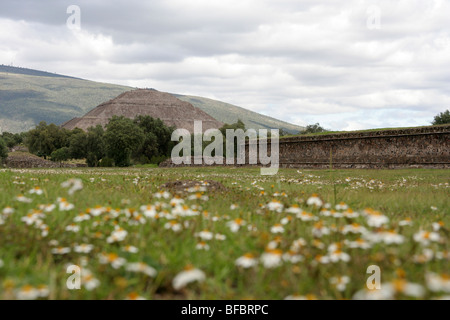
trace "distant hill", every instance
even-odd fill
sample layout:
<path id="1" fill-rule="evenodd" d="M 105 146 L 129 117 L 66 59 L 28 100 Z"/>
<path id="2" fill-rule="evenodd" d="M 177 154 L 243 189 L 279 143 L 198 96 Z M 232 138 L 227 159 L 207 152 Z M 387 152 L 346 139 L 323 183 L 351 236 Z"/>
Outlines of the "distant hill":
<path id="1" fill-rule="evenodd" d="M 49 77 L 69 78 L 73 79 L 77 79 L 77 78 L 72 77 L 44 71 L 40 71 L 32 69 L 3 65 L 4 64 L 0 65 L 0 72 L 4 73 L 8 73 L 19 74 L 36 76 Z"/>
<path id="2" fill-rule="evenodd" d="M 55 75 L 39 76 L 21 73 L 25 70 L 16 67 L 17 74 L 9 67 L 8 72 L 0 72 L 0 126 L 3 131 L 17 132 L 29 130 L 42 120 L 48 123 L 61 124 L 73 118 L 84 114 L 103 102 L 115 97 L 124 92 L 132 89 L 128 87 L 101 83 L 68 77 Z"/>
<path id="3" fill-rule="evenodd" d="M 294 134 L 304 130 L 304 128 L 299 126 L 251 111 L 247 109 L 223 102 L 202 97 L 173 94 L 179 99 L 190 103 L 206 112 L 222 122 L 231 124 L 234 123 L 239 119 L 245 123 L 246 128 L 261 129 L 268 129 L 273 128 L 282 129 L 287 132 Z"/>
<path id="4" fill-rule="evenodd" d="M 26 131 L 32 128 L 41 121 L 49 123 L 61 124 L 75 118 L 80 117 L 101 104 L 135 88 L 86 80 L 37 70 L 0 65 L 0 127 L 2 131 L 17 132 Z M 186 101 L 204 111 L 214 118 L 224 123 L 233 123 L 240 119 L 245 123 L 247 128 L 278 128 L 294 134 L 304 129 L 304 128 L 265 116 L 246 109 L 222 102 L 202 97 L 172 94 L 181 100 Z"/>

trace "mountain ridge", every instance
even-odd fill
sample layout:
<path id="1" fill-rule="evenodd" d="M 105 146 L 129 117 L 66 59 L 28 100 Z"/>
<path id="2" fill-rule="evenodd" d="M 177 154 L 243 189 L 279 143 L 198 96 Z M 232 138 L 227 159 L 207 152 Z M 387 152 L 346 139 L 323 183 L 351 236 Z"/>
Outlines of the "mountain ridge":
<path id="1" fill-rule="evenodd" d="M 74 118 L 80 117 L 101 104 L 115 98 L 124 92 L 133 90 L 137 88 L 93 81 L 31 69 L 0 65 L 0 130 L 12 132 L 28 131 L 41 121 L 60 125 L 69 121 Z M 261 129 L 266 128 L 278 128 L 290 133 L 296 133 L 303 130 L 303 127 L 288 123 L 247 109 L 209 98 L 172 93 L 170 93 L 179 99 L 190 103 L 194 106 L 204 111 L 217 120 L 224 123 L 233 123 L 240 119 L 244 122 L 247 128 Z"/>

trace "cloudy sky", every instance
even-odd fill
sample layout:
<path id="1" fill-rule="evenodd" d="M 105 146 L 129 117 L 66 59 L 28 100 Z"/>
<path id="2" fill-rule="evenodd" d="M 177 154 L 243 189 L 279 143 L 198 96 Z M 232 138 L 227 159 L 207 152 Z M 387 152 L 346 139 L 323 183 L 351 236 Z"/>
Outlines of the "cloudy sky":
<path id="1" fill-rule="evenodd" d="M 99 81 L 139 87 L 149 87 L 168 92 L 203 96 L 234 104 L 299 125 L 318 123 L 329 129 L 340 130 L 428 125 L 436 114 L 450 108 L 450 0 L 323 0 L 220 0 L 150 0 L 101 0 L 97 1 L 55 0 L 2 0 L 0 11 L 0 63 L 31 68 Z M 81 12 L 74 11 L 72 5 L 77 5 Z"/>

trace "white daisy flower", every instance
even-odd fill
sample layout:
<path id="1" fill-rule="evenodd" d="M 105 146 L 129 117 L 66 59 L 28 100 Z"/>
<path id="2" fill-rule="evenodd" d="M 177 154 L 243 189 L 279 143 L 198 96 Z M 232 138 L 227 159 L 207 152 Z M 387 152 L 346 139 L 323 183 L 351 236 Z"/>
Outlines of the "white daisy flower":
<path id="1" fill-rule="evenodd" d="M 328 255 L 331 262 L 337 262 L 341 261 L 346 262 L 350 261 L 350 255 L 340 250 L 335 250 Z"/>
<path id="2" fill-rule="evenodd" d="M 290 263 L 295 264 L 300 262 L 304 260 L 304 257 L 301 255 L 294 251 L 288 251 L 282 255 L 283 260 Z"/>
<path id="3" fill-rule="evenodd" d="M 260 258 L 262 263 L 264 267 L 269 269 L 274 268 L 275 268 L 281 265 L 282 259 L 282 251 L 277 249 L 271 249 L 273 250 L 266 249 L 266 252 L 263 253 Z"/>
<path id="4" fill-rule="evenodd" d="M 164 226 L 165 229 L 169 229 L 173 231 L 174 232 L 180 232 L 182 229 L 182 225 L 178 222 L 176 220 L 172 220 L 172 221 L 167 222 Z"/>
<path id="5" fill-rule="evenodd" d="M 196 246 L 196 249 L 199 250 L 203 250 L 207 251 L 211 248 L 210 247 L 207 243 L 202 241 L 203 242 L 199 242 Z"/>
<path id="6" fill-rule="evenodd" d="M 38 299 L 40 295 L 39 290 L 29 285 L 26 285 L 15 291 L 17 292 L 15 292 L 17 300 L 34 300 Z"/>
<path id="7" fill-rule="evenodd" d="M 342 211 L 342 215 L 343 217 L 351 219 L 359 217 L 359 213 L 350 209 L 347 210 L 343 212 Z"/>
<path id="8" fill-rule="evenodd" d="M 233 233 L 236 233 L 240 228 L 242 226 L 246 224 L 246 222 L 240 218 L 238 218 L 227 222 L 227 225 Z"/>
<path id="9" fill-rule="evenodd" d="M 400 221 L 399 222 L 399 226 L 412 226 L 413 224 L 411 218 L 406 218 Z"/>
<path id="10" fill-rule="evenodd" d="M 375 243 L 383 242 L 386 244 L 402 244 L 404 241 L 404 236 L 399 234 L 393 230 L 382 232 L 368 233 L 363 235 L 365 239 L 369 240 L 370 242 Z"/>
<path id="11" fill-rule="evenodd" d="M 346 203 L 342 202 L 341 202 L 335 206 L 336 210 L 338 210 L 343 211 L 348 209 L 349 207 Z"/>
<path id="12" fill-rule="evenodd" d="M 18 195 L 15 199 L 16 200 L 23 203 L 31 203 L 32 201 L 33 200 L 22 195 Z"/>
<path id="13" fill-rule="evenodd" d="M 359 238 L 354 241 L 344 240 L 344 243 L 350 248 L 369 249 L 373 246 L 367 241 L 361 238 Z"/>
<path id="14" fill-rule="evenodd" d="M 80 244 L 82 245 L 78 245 L 74 246 L 74 251 L 78 253 L 89 253 L 93 250 L 94 246 L 90 244 Z"/>
<path id="15" fill-rule="evenodd" d="M 246 269 L 249 268 L 256 266 L 258 264 L 258 260 L 255 258 L 253 254 L 249 253 L 246 254 L 236 259 L 235 264 L 236 266 L 241 267 Z"/>
<path id="16" fill-rule="evenodd" d="M 81 213 L 79 214 L 74 218 L 74 222 L 79 222 L 86 221 L 91 219 L 91 216 L 89 214 L 85 213 Z"/>
<path id="17" fill-rule="evenodd" d="M 433 222 L 432 225 L 433 231 L 438 232 L 443 226 L 444 228 L 444 222 L 442 221 L 438 221 L 440 222 Z"/>
<path id="18" fill-rule="evenodd" d="M 275 224 L 275 225 L 271 227 L 270 231 L 272 232 L 270 233 L 283 233 L 285 230 L 282 225 L 283 224 Z"/>
<path id="19" fill-rule="evenodd" d="M 124 300 L 137 300 L 135 301 L 142 300 L 147 300 L 147 299 L 141 296 L 134 292 L 133 292 L 129 294 L 128 294 Z"/>
<path id="20" fill-rule="evenodd" d="M 95 289 L 100 286 L 100 281 L 94 277 L 92 273 L 89 269 L 83 268 L 81 274 L 81 281 L 82 285 L 87 289 L 85 290 L 91 291 Z"/>
<path id="21" fill-rule="evenodd" d="M 74 205 L 68 202 L 63 198 L 58 198 L 58 201 L 57 199 L 59 206 L 59 211 L 69 211 L 73 209 L 74 209 Z"/>
<path id="22" fill-rule="evenodd" d="M 49 287 L 46 285 L 38 285 L 36 288 L 36 289 L 38 292 L 39 299 L 40 298 L 45 298 L 49 296 L 50 292 Z"/>
<path id="23" fill-rule="evenodd" d="M 422 244 L 423 245 L 427 246 L 428 245 L 432 242 L 437 242 L 440 240 L 440 236 L 438 233 L 434 232 L 423 231 L 419 231 L 413 235 L 413 239 L 417 242 Z"/>
<path id="24" fill-rule="evenodd" d="M 165 191 L 158 191 L 157 193 L 153 194 L 154 197 L 159 199 L 163 198 L 165 199 L 169 199 L 171 195 L 169 192 Z"/>
<path id="25" fill-rule="evenodd" d="M 213 239 L 213 233 L 207 230 L 204 230 L 200 232 L 195 234 L 195 236 L 201 238 L 203 240 L 209 240 Z"/>
<path id="26" fill-rule="evenodd" d="M 121 249 L 125 252 L 132 253 L 136 253 L 140 250 L 136 247 L 131 245 L 126 245 L 128 246 L 125 246 Z"/>
<path id="27" fill-rule="evenodd" d="M 117 254 L 113 253 L 105 254 L 107 253 L 102 253 L 100 254 L 99 255 L 99 262 L 102 264 L 109 264 L 115 269 L 117 269 L 121 267 L 126 263 L 126 259 L 119 257 Z"/>
<path id="28" fill-rule="evenodd" d="M 314 225 L 312 231 L 313 236 L 319 238 L 323 236 L 323 235 L 327 235 L 330 234 L 330 229 L 324 225 L 322 221 L 320 221 L 315 224 Z"/>
<path id="29" fill-rule="evenodd" d="M 61 184 L 61 187 L 66 188 L 71 188 L 67 191 L 69 195 L 73 195 L 75 192 L 83 189 L 83 184 L 81 179 L 77 179 L 73 178 L 66 181 Z"/>
<path id="30" fill-rule="evenodd" d="M 174 207 L 177 206 L 182 205 L 184 202 L 183 198 L 175 197 L 170 200 L 170 205 Z"/>
<path id="31" fill-rule="evenodd" d="M 71 252 L 71 249 L 67 247 L 56 247 L 58 248 L 54 248 L 50 251 L 54 254 L 59 255 L 63 255 Z"/>
<path id="32" fill-rule="evenodd" d="M 279 201 L 275 199 L 274 199 L 266 205 L 266 208 L 271 211 L 274 211 L 280 213 L 283 209 L 284 208 L 283 204 Z"/>
<path id="33" fill-rule="evenodd" d="M 296 214 L 298 214 L 304 211 L 297 205 L 295 204 L 293 205 L 284 211 L 287 213 Z"/>
<path id="34" fill-rule="evenodd" d="M 374 289 L 372 290 L 365 288 L 355 293 L 352 298 L 354 300 L 392 300 L 394 297 L 395 291 L 389 286 L 385 286 L 381 285 L 381 289 Z"/>
<path id="35" fill-rule="evenodd" d="M 425 276 L 427 286 L 431 291 L 436 292 L 443 292 L 450 293 L 450 275 L 446 274 L 439 274 L 431 272 L 428 272 Z"/>
<path id="36" fill-rule="evenodd" d="M 195 194 L 193 194 L 188 197 L 188 200 L 199 200 L 208 201 L 209 199 L 210 198 L 206 195 L 201 194 L 203 193 L 198 192 Z"/>
<path id="37" fill-rule="evenodd" d="M 350 281 L 350 278 L 347 276 L 340 276 L 336 277 L 332 277 L 330 278 L 330 282 L 339 292 L 345 291 L 347 285 Z"/>
<path id="38" fill-rule="evenodd" d="M 56 207 L 56 205 L 54 204 L 47 204 L 45 205 L 39 205 L 39 209 L 47 213 L 53 212 Z"/>
<path id="39" fill-rule="evenodd" d="M 351 223 L 353 224 L 346 225 L 343 227 L 342 227 L 341 231 L 344 235 L 348 233 L 359 234 L 363 234 L 367 233 L 367 229 L 363 226 L 359 224 L 355 223 Z"/>
<path id="40" fill-rule="evenodd" d="M 363 213 L 366 215 L 367 223 L 369 226 L 377 228 L 381 227 L 389 222 L 389 218 L 386 216 L 377 211 L 367 208 L 369 209 L 365 209 Z"/>
<path id="41" fill-rule="evenodd" d="M 314 261 L 317 263 L 326 264 L 330 263 L 330 259 L 329 256 L 323 255 L 317 255 L 314 257 Z"/>
<path id="42" fill-rule="evenodd" d="M 27 193 L 32 194 L 41 195 L 43 194 L 43 190 L 39 187 L 34 187 L 33 189 L 29 190 L 29 192 Z"/>
<path id="43" fill-rule="evenodd" d="M 289 216 L 282 218 L 280 221 L 280 222 L 282 225 L 286 225 L 292 221 L 292 217 L 290 216 Z"/>
<path id="44" fill-rule="evenodd" d="M 400 293 L 410 297 L 421 298 L 425 295 L 425 290 L 423 286 L 419 284 L 407 282 L 406 280 L 402 279 L 397 279 L 387 283 L 383 284 L 382 282 L 381 287 L 385 287 L 394 291 L 394 293 L 398 294 Z"/>
<path id="45" fill-rule="evenodd" d="M 214 238 L 217 240 L 222 241 L 226 240 L 226 236 L 221 234 L 215 234 Z"/>
<path id="46" fill-rule="evenodd" d="M 151 218 L 155 218 L 155 217 L 158 213 L 155 206 L 151 205 L 147 205 L 145 206 L 141 206 L 140 209 L 146 217 Z"/>
<path id="47" fill-rule="evenodd" d="M 108 244 L 109 243 L 120 242 L 124 240 L 128 234 L 128 232 L 124 229 L 118 226 L 115 226 L 115 229 L 107 239 Z"/>
<path id="48" fill-rule="evenodd" d="M 179 290 L 183 288 L 190 283 L 195 282 L 195 281 L 200 282 L 204 281 L 206 277 L 204 272 L 198 269 L 196 269 L 190 266 L 188 266 L 181 272 L 177 274 L 174 278 L 172 282 L 172 284 L 175 290 Z"/>
<path id="49" fill-rule="evenodd" d="M 323 201 L 321 200 L 317 194 L 313 194 L 312 196 L 308 198 L 306 203 L 309 207 L 310 206 L 322 207 L 323 203 Z"/>
<path id="50" fill-rule="evenodd" d="M 68 231 L 75 232 L 75 233 L 79 231 L 80 229 L 81 228 L 77 225 L 75 224 L 71 224 L 67 226 L 66 226 L 65 230 Z"/>
<path id="51" fill-rule="evenodd" d="M 5 217 L 6 217 L 14 213 L 15 211 L 15 209 L 11 207 L 7 206 L 9 207 L 5 207 L 2 212 Z"/>
<path id="52" fill-rule="evenodd" d="M 87 210 L 89 214 L 90 214 L 95 217 L 96 217 L 106 212 L 106 208 L 105 208 L 101 206 L 96 206 L 95 208 L 91 208 Z"/>
<path id="53" fill-rule="evenodd" d="M 311 213 L 304 211 L 302 211 L 296 215 L 296 217 L 303 221 L 307 222 L 308 221 L 316 221 L 319 219 Z"/>
<path id="54" fill-rule="evenodd" d="M 290 251 L 297 252 L 298 252 L 307 245 L 307 243 L 303 238 L 299 238 L 299 239 L 293 241 L 290 247 Z"/>
<path id="55" fill-rule="evenodd" d="M 126 266 L 126 270 L 132 272 L 139 272 L 145 274 L 150 277 L 155 277 L 157 274 L 157 270 L 152 267 L 146 264 L 141 262 L 136 262 L 138 263 L 128 263 Z"/>

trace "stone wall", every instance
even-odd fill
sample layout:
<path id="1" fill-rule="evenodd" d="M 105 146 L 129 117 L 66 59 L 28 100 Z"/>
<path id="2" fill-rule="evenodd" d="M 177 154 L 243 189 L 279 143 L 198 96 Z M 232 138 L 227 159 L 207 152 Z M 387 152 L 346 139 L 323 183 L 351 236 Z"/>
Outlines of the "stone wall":
<path id="1" fill-rule="evenodd" d="M 324 135 L 302 136 L 280 139 L 280 167 L 295 168 L 330 168 L 330 160 L 334 168 L 412 168 L 416 167 L 429 168 L 450 168 L 450 125 L 423 127 L 418 128 L 344 133 Z"/>
<path id="2" fill-rule="evenodd" d="M 279 160 L 281 168 L 330 168 L 330 164 L 335 168 L 450 168 L 450 125 L 435 126 L 406 129 L 396 129 L 375 131 L 355 132 L 308 136 L 299 136 L 280 139 L 279 148 Z M 193 156 L 191 165 L 176 165 L 169 159 L 159 165 L 161 167 L 202 166 L 206 164 L 195 165 Z M 248 155 L 248 142 L 246 148 L 246 164 L 249 164 Z M 267 146 L 270 153 L 270 139 Z"/>
<path id="3" fill-rule="evenodd" d="M 84 167 L 87 165 L 81 165 L 64 163 L 54 162 L 42 159 L 38 157 L 28 155 L 18 155 L 10 156 L 6 159 L 5 163 L 6 167 L 11 168 L 16 168 L 20 169 L 27 168 L 69 168 Z"/>

